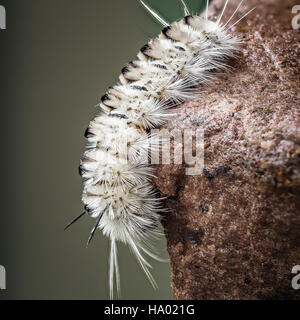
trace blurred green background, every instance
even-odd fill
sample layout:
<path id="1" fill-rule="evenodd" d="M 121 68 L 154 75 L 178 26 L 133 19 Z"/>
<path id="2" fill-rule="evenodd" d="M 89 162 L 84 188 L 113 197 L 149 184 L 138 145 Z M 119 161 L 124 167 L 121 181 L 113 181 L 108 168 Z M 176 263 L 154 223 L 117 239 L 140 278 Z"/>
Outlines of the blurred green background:
<path id="1" fill-rule="evenodd" d="M 7 14 L 7 30 L 0 30 L 1 141 L 2 145 L 1 159 L 2 177 L 1 182 L 2 208 L 0 218 L 0 265 L 5 266 L 7 273 L 7 291 L 0 290 L 0 299 L 108 299 L 107 276 L 108 242 L 98 231 L 90 247 L 86 249 L 85 244 L 94 220 L 86 218 L 77 223 L 67 232 L 62 231 L 66 223 L 82 211 L 81 196 L 82 182 L 78 174 L 78 164 L 86 143 L 83 134 L 89 122 L 97 112 L 94 106 L 105 92 L 106 88 L 116 82 L 121 68 L 137 54 L 139 48 L 159 32 L 160 27 L 141 7 L 138 0 L 0 0 L 0 5 L 5 6 Z M 154 291 L 127 248 L 120 246 L 119 253 L 123 299 L 171 299 L 170 278 L 170 265 L 153 262 L 153 273 L 159 285 L 159 290 Z M 166 20 L 172 21 L 183 16 L 180 0 L 148 0 L 147 2 L 160 11 Z M 186 0 L 194 12 L 199 12 L 204 3 L 200 0 Z M 167 256 L 165 240 L 158 244 Z"/>

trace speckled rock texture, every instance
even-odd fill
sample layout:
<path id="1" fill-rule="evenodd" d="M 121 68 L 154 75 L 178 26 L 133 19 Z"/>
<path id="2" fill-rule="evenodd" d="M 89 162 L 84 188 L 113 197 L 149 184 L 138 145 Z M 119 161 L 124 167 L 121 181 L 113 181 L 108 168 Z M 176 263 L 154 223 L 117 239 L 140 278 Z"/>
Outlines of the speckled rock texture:
<path id="1" fill-rule="evenodd" d="M 162 195 L 168 197 L 165 204 L 172 210 L 163 219 L 172 269 L 172 289 L 176 299 L 300 299 L 300 290 L 294 290 L 291 285 L 292 267 L 300 263 L 300 141 L 299 119 L 300 99 L 300 31 L 291 29 L 292 8 L 298 2 L 289 0 L 247 0 L 240 10 L 239 18 L 255 5 L 257 10 L 232 29 L 233 33 L 243 38 L 245 42 L 239 59 L 233 65 L 232 72 L 221 76 L 211 87 L 199 88 L 199 96 L 193 100 L 176 108 L 177 115 L 164 128 L 201 128 L 205 130 L 205 170 L 201 176 L 186 176 L 184 165 L 162 165 L 158 166 L 156 183 Z M 210 18 L 216 18 L 223 8 L 224 1 L 215 0 L 210 7 Z M 224 16 L 226 22 L 241 0 L 231 0 Z"/>

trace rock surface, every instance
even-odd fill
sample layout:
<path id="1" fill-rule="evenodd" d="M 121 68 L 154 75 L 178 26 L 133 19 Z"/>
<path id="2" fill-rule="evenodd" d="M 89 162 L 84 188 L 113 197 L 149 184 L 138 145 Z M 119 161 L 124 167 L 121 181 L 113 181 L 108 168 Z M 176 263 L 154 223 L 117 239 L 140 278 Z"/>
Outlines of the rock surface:
<path id="1" fill-rule="evenodd" d="M 297 1 L 285 0 L 247 0 L 240 10 L 239 17 L 256 5 L 256 10 L 232 29 L 233 33 L 243 38 L 245 42 L 239 59 L 233 66 L 232 72 L 221 76 L 211 87 L 199 88 L 199 96 L 193 100 L 176 108 L 177 116 L 166 124 L 164 128 L 202 128 L 205 133 L 205 169 L 202 175 L 186 176 L 184 165 L 159 165 L 157 172 L 156 184 L 162 195 L 167 196 L 166 206 L 172 209 L 163 219 L 172 268 L 172 289 L 176 299 L 300 299 L 300 291 L 293 290 L 291 284 L 293 266 L 300 264 L 300 141 L 299 120 L 300 98 L 300 32 L 291 27 L 292 9 Z M 210 7 L 210 17 L 215 19 L 222 10 L 225 1 L 215 0 Z M 231 0 L 224 16 L 224 21 L 230 17 L 241 0 Z"/>

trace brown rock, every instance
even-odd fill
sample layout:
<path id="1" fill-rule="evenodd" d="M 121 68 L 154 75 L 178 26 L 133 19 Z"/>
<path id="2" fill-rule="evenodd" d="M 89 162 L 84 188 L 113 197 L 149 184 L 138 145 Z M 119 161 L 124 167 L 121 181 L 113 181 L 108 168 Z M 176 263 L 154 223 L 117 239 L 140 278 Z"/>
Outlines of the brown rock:
<path id="1" fill-rule="evenodd" d="M 199 97 L 177 108 L 178 115 L 167 124 L 164 128 L 203 128 L 205 132 L 205 172 L 198 176 L 186 176 L 184 165 L 159 165 L 157 185 L 162 194 L 169 197 L 165 204 L 172 209 L 165 217 L 163 223 L 165 229 L 172 268 L 172 286 L 175 299 L 300 299 L 300 292 L 291 288 L 291 268 L 300 263 L 300 140 L 299 122 L 300 88 L 299 72 L 300 68 L 300 30 L 293 30 L 291 24 L 293 15 L 291 9 L 298 1 L 266 0 L 262 1 L 248 0 L 242 8 L 243 14 L 256 5 L 256 10 L 233 29 L 234 33 L 246 40 L 240 57 L 235 64 L 232 73 L 224 75 L 211 86 L 199 89 Z M 215 0 L 210 9 L 210 17 L 217 17 L 225 1 Z M 231 0 L 223 20 L 228 19 L 241 0 Z"/>

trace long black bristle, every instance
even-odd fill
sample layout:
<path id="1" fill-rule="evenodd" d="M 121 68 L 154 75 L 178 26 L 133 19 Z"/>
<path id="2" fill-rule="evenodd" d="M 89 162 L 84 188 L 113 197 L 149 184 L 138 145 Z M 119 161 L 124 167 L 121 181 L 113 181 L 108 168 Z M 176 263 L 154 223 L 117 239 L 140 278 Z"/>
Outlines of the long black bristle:
<path id="1" fill-rule="evenodd" d="M 66 230 L 73 224 L 77 221 L 88 212 L 85 211 L 78 216 L 73 219 L 64 229 L 65 230 Z"/>
<path id="2" fill-rule="evenodd" d="M 93 238 L 96 231 L 100 223 L 102 217 L 107 208 L 107 206 L 101 213 L 98 218 L 95 225 L 94 226 L 91 232 L 87 242 L 87 247 L 88 247 Z"/>

